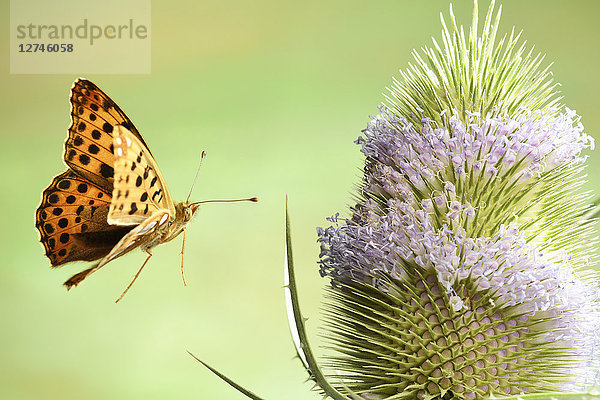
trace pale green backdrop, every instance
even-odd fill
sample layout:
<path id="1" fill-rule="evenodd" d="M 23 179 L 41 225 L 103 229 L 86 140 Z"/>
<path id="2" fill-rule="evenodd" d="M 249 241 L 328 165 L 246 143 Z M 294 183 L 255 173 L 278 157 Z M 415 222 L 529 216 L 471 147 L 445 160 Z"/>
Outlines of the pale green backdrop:
<path id="1" fill-rule="evenodd" d="M 180 239 L 161 247 L 130 293 L 118 304 L 113 304 L 145 257 L 139 251 L 115 261 L 69 293 L 61 285 L 72 274 L 84 268 L 84 263 L 51 270 L 39 244 L 33 220 L 42 189 L 64 168 L 61 157 L 69 119 L 68 91 L 76 75 L 9 75 L 8 70 L 8 29 L 2 29 L 0 75 L 1 251 L 0 286 L 0 398 L 9 399 L 241 399 L 239 395 L 187 355 L 187 349 L 268 399 L 318 399 L 294 355 L 283 304 L 284 199 L 289 194 L 301 296 L 311 336 L 318 345 L 319 303 L 326 281 L 318 276 L 315 228 L 336 211 L 346 212 L 363 160 L 354 141 L 373 113 L 393 75 L 408 64 L 410 49 L 430 43 L 430 36 L 440 37 L 439 11 L 447 13 L 449 1 L 152 1 L 152 73 L 148 75 L 86 75 L 114 98 L 137 125 L 154 153 L 175 199 L 185 199 L 202 149 L 208 152 L 193 199 L 205 199 L 257 195 L 259 204 L 205 205 L 188 231 L 187 266 L 188 287 L 182 286 L 179 270 Z M 503 32 L 514 26 L 524 29 L 524 37 L 555 62 L 553 69 L 568 104 L 582 114 L 588 133 L 597 137 L 600 130 L 599 69 L 600 1 L 512 0 L 504 2 Z M 600 184 L 600 155 L 590 151 L 590 189 Z M 471 1 L 455 2 L 460 21 L 469 24 Z M 8 26 L 8 1 L 3 0 L 3 26 Z"/>

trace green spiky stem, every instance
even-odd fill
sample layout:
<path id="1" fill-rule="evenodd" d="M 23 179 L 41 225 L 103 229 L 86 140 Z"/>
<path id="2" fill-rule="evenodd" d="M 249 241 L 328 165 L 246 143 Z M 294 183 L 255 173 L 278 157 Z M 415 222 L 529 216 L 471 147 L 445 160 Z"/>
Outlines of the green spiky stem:
<path id="1" fill-rule="evenodd" d="M 349 390 L 349 396 L 343 395 L 329 383 L 319 366 L 313 353 L 307 337 L 305 325 L 305 320 L 300 311 L 294 268 L 290 222 L 288 206 L 286 197 L 286 242 L 285 287 L 286 302 L 290 327 L 298 358 L 300 359 L 310 378 L 322 389 L 325 394 L 335 400 L 346 400 L 350 398 L 354 400 L 364 400 Z"/>

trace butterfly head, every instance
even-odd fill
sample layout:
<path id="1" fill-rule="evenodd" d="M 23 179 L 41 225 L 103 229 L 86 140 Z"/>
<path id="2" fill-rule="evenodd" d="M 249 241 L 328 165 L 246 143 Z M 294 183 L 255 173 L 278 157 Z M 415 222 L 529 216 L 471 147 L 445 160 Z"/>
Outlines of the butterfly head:
<path id="1" fill-rule="evenodd" d="M 189 215 L 190 220 L 194 215 L 195 213 L 199 208 L 201 203 L 197 202 L 195 203 L 190 203 L 187 208 L 186 211 Z"/>
<path id="2" fill-rule="evenodd" d="M 184 202 L 180 202 L 175 205 L 176 216 L 175 217 L 175 221 L 181 221 L 182 224 L 187 225 L 191 220 L 200 204 L 190 203 L 186 201 Z"/>

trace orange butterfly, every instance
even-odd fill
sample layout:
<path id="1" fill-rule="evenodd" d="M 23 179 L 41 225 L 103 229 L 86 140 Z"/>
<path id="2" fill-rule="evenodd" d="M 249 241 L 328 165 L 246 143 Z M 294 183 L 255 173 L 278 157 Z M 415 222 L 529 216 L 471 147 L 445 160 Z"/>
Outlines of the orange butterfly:
<path id="1" fill-rule="evenodd" d="M 116 103 L 93 83 L 84 79 L 78 79 L 72 87 L 70 100 L 72 121 L 65 145 L 64 159 L 68 167 L 66 171 L 55 177 L 49 187 L 44 190 L 41 203 L 36 212 L 36 227 L 40 234 L 40 240 L 53 268 L 74 261 L 99 261 L 89 268 L 69 278 L 64 284 L 69 289 L 76 286 L 91 274 L 109 262 L 139 246 L 148 256 L 130 284 L 117 301 L 121 299 L 131 286 L 152 255 L 151 248 L 173 239 L 183 232 L 185 245 L 185 228 L 202 202 L 185 202 L 174 203 L 151 152 L 137 129 Z M 256 198 L 222 201 L 257 201 Z M 182 275 L 183 271 L 183 251 L 182 247 Z"/>

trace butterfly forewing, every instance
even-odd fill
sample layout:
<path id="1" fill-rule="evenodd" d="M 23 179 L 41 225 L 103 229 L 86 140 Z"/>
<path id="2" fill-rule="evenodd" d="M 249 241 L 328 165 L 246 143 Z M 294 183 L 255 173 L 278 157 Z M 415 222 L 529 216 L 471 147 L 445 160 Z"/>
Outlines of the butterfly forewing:
<path id="1" fill-rule="evenodd" d="M 113 141 L 115 156 L 115 170 L 113 196 L 108 218 L 109 223 L 119 225 L 134 225 L 142 223 L 158 211 L 165 211 L 169 214 L 169 218 L 175 218 L 175 207 L 165 183 L 156 163 L 144 144 L 139 141 L 132 132 L 122 126 L 116 126 L 113 132 L 114 136 Z"/>
<path id="2" fill-rule="evenodd" d="M 69 167 L 82 176 L 111 191 L 114 173 L 113 134 L 114 127 L 118 125 L 126 126 L 132 133 L 138 139 L 146 146 L 141 136 L 131 121 L 112 99 L 91 82 L 80 78 L 73 85 L 70 98 L 72 123 L 69 129 L 69 135 L 65 144 L 65 161 Z"/>
<path id="3" fill-rule="evenodd" d="M 90 261 L 104 257 L 111 249 L 131 228 L 119 226 L 112 226 L 107 223 L 107 218 L 111 197 L 111 193 L 87 180 L 68 170 L 54 178 L 49 187 L 43 192 L 42 201 L 36 212 L 36 226 L 40 233 L 41 241 L 53 266 L 58 266 L 71 261 L 81 260 Z"/>

